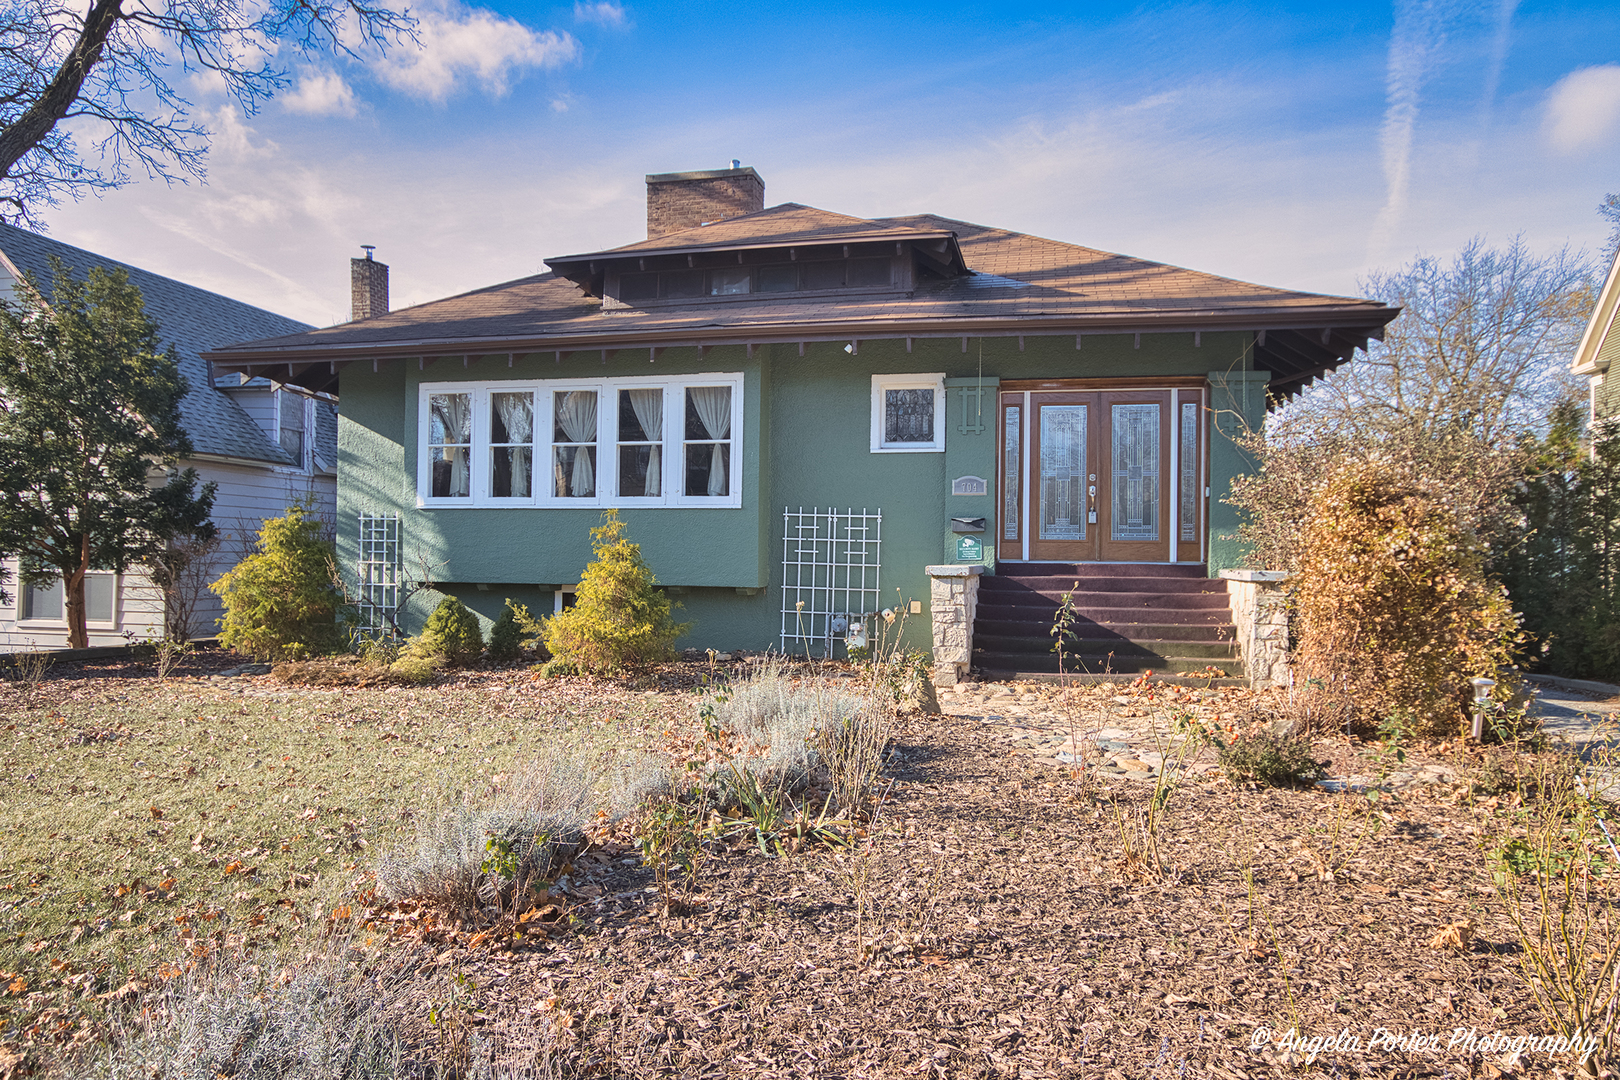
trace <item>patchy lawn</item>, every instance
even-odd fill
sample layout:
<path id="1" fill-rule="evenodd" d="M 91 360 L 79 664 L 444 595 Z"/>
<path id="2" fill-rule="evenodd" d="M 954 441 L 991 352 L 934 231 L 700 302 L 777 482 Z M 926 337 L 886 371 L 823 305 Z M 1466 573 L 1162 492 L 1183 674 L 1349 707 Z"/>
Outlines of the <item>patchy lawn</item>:
<path id="1" fill-rule="evenodd" d="M 0 1041 L 72 1040 L 83 1021 L 98 1016 L 101 1002 L 128 994 L 179 964 L 289 942 L 321 925 L 336 903 L 364 885 L 381 851 L 412 832 L 410 818 L 462 798 L 477 800 L 548 745 L 590 746 L 604 754 L 655 747 L 692 720 L 691 693 L 663 696 L 613 685 L 544 683 L 526 671 L 484 673 L 427 689 L 320 690 L 282 686 L 269 677 L 210 679 L 203 672 L 162 682 L 144 677 L 140 665 L 123 664 L 92 678 L 50 677 L 36 690 L 0 682 L 0 1002 Z"/>
<path id="2" fill-rule="evenodd" d="M 617 750 L 690 750 L 701 738 L 690 669 L 681 688 L 652 692 L 598 681 L 535 682 L 527 672 L 486 672 L 418 690 L 293 691 L 265 679 L 60 682 L 32 700 L 4 691 L 0 884 L 0 964 L 14 989 L 0 1001 L 0 1069 L 22 1074 L 60 1056 L 52 1047 L 106 1035 L 100 1016 L 159 988 L 191 960 L 199 973 L 279 951 L 333 950 L 362 971 L 385 967 L 399 991 L 378 1007 L 409 1049 L 414 1076 L 493 1063 L 496 1075 L 848 1077 L 1553 1077 L 1570 1059 L 1448 1046 L 1458 1029 L 1540 1036 L 1547 1029 L 1517 971 L 1517 942 L 1486 868 L 1485 851 L 1516 809 L 1513 796 L 1487 798 L 1462 785 L 1422 785 L 1376 800 L 1315 790 L 1241 790 L 1216 777 L 1193 778 L 1171 794 L 1159 839 L 1166 872 L 1158 878 L 1122 861 L 1121 830 L 1153 796 L 1153 782 L 1119 779 L 1082 789 L 1072 773 L 992 741 L 972 718 L 910 715 L 901 726 L 876 820 L 852 848 L 808 847 L 766 858 L 744 831 L 711 846 L 681 915 L 666 915 L 629 828 L 602 831 L 556 890 L 570 917 L 551 934 L 502 939 L 445 924 L 404 923 L 360 902 L 380 851 L 399 838 L 406 819 L 462 792 L 476 799 L 551 739 Z M 1275 1043 L 1291 1027 L 1307 1036 L 1351 1033 L 1362 1050 L 1323 1053 L 1313 1064 Z M 1379 771 L 1371 751 L 1342 743 L 1330 748 L 1338 771 Z M 1430 946 L 1439 931 L 1471 919 L 1462 949 Z M 1440 1038 L 1438 1047 L 1414 1047 L 1412 1033 Z"/>

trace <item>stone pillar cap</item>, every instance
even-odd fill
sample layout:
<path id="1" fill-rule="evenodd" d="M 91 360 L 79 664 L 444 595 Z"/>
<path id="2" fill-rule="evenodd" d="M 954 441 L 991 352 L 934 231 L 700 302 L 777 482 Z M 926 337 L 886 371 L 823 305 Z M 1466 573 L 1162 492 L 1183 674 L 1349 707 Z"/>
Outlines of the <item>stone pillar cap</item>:
<path id="1" fill-rule="evenodd" d="M 1256 583 L 1279 582 L 1286 580 L 1290 574 L 1285 571 L 1239 569 L 1225 569 L 1220 571 L 1219 575 L 1222 579 Z"/>
<path id="2" fill-rule="evenodd" d="M 925 567 L 925 573 L 931 577 L 962 577 L 982 575 L 986 569 L 982 564 L 959 564 L 957 565 L 930 565 Z"/>

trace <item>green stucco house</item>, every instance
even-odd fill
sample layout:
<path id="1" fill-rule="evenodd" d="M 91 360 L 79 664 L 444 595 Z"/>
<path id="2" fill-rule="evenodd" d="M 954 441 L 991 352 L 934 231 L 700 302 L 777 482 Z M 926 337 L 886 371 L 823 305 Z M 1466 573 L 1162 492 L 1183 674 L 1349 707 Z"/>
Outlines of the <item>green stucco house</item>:
<path id="1" fill-rule="evenodd" d="M 344 325 L 214 350 L 215 371 L 342 393 L 339 432 L 339 556 L 363 595 L 386 610 L 395 576 L 428 574 L 488 618 L 511 596 L 543 611 L 561 607 L 589 558 L 589 531 L 606 507 L 618 508 L 659 579 L 683 603 L 691 647 L 825 653 L 901 614 L 917 644 L 933 643 L 954 670 L 1035 671 L 1047 665 L 1057 592 L 1081 580 L 1081 653 L 1112 671 L 1233 666 L 1224 569 L 1240 563 L 1225 491 L 1245 465 L 1232 437 L 1260 422 L 1271 398 L 1293 394 L 1376 338 L 1397 310 L 1365 300 L 1271 288 L 930 214 L 866 220 L 790 203 L 765 208 L 763 182 L 752 168 L 648 176 L 647 238 L 618 247 L 546 259 L 550 272 L 391 312 L 382 263 L 353 259 L 356 319 Z M 401 623 L 417 627 L 432 597 L 418 595 Z"/>

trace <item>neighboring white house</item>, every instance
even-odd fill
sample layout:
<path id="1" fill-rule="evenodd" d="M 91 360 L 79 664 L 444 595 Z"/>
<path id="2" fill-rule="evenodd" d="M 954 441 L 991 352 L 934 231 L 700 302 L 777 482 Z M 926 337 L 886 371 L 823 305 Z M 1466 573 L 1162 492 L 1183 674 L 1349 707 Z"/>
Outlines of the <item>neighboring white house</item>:
<path id="1" fill-rule="evenodd" d="M 225 538 L 203 575 L 210 581 L 241 559 L 265 518 L 279 516 L 294 499 L 311 496 L 328 521 L 335 511 L 337 400 L 330 395 L 232 375 L 213 380 L 199 353 L 226 344 L 310 330 L 306 324 L 7 225 L 0 224 L 0 298 L 9 298 L 25 272 L 49 287 L 53 254 L 82 278 L 92 266 L 124 270 L 142 293 L 147 313 L 158 323 L 162 342 L 174 345 L 190 388 L 181 405 L 182 422 L 194 446 L 194 455 L 180 464 L 197 469 L 202 481 L 218 485 L 212 519 Z M 86 587 L 88 642 L 94 647 L 162 636 L 165 604 L 159 590 L 140 572 L 90 574 Z M 21 583 L 16 559 L 3 562 L 11 570 L 10 603 L 0 605 L 0 652 L 29 647 L 62 648 L 67 640 L 60 581 L 46 588 Z M 190 622 L 194 637 L 214 634 L 220 609 L 211 593 L 201 592 Z"/>

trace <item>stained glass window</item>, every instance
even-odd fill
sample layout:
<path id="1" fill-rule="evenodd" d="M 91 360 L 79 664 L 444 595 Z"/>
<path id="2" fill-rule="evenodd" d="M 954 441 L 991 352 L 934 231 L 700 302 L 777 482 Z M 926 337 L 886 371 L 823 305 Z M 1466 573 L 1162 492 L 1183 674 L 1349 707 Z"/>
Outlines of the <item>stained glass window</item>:
<path id="1" fill-rule="evenodd" d="M 1016 541 L 1019 537 L 1019 491 L 1021 484 L 1021 448 L 1020 405 L 1007 405 L 1004 410 L 1004 470 L 1002 480 L 1003 509 L 1002 514 L 1004 539 Z"/>
<path id="2" fill-rule="evenodd" d="M 1142 542 L 1159 540 L 1160 448 L 1161 405 L 1156 404 L 1115 404 L 1111 411 L 1113 477 L 1111 503 L 1112 539 L 1119 541 Z"/>
<path id="3" fill-rule="evenodd" d="M 1198 405 L 1184 402 L 1181 406 L 1179 462 L 1179 517 L 1180 541 L 1185 542 L 1196 542 L 1198 537 L 1199 516 L 1198 451 L 1197 437 L 1198 419 Z"/>
<path id="4" fill-rule="evenodd" d="M 1086 538 L 1086 467 L 1087 407 L 1083 405 L 1047 405 L 1039 408 L 1040 460 L 1040 515 L 1039 538 L 1043 540 L 1076 541 Z"/>
<path id="5" fill-rule="evenodd" d="M 929 443 L 934 442 L 935 392 L 933 388 L 886 389 L 884 396 L 884 444 Z"/>

